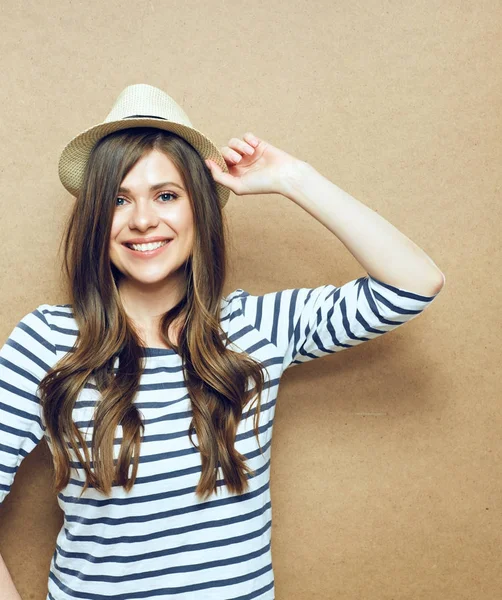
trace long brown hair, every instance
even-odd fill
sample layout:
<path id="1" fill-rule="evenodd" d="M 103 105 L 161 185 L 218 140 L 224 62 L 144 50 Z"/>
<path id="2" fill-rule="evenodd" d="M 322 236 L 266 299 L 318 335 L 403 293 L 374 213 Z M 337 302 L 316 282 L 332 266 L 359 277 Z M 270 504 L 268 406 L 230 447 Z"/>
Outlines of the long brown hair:
<path id="1" fill-rule="evenodd" d="M 195 149 L 176 134 L 154 128 L 140 127 L 115 132 L 98 141 L 90 154 L 81 188 L 63 234 L 66 283 L 78 329 L 77 339 L 72 349 L 47 374 L 39 385 L 44 417 L 54 456 L 55 489 L 57 494 L 68 484 L 70 476 L 70 456 L 66 439 L 75 452 L 85 472 L 85 483 L 82 493 L 91 485 L 100 492 L 110 496 L 112 484 L 121 485 L 128 491 L 132 488 L 138 471 L 140 443 L 144 432 L 144 424 L 134 400 L 144 366 L 139 334 L 125 312 L 118 291 L 118 282 L 122 274 L 110 261 L 109 240 L 118 189 L 125 176 L 143 155 L 153 149 L 165 152 L 179 171 L 189 195 L 194 218 L 194 241 L 191 255 L 184 265 L 186 293 L 179 303 L 161 316 L 160 334 L 167 346 L 175 350 L 182 358 L 184 379 L 190 396 L 193 417 L 187 433 L 193 446 L 192 433 L 197 433 L 201 458 L 201 476 L 195 492 L 200 499 L 206 499 L 216 490 L 219 465 L 229 491 L 240 495 L 249 488 L 246 473 L 255 474 L 234 446 L 237 428 L 248 400 L 256 394 L 257 402 L 254 427 L 259 447 L 258 426 L 262 393 L 264 385 L 263 364 L 244 352 L 234 352 L 226 347 L 228 338 L 220 326 L 221 301 L 226 271 L 226 225 L 211 173 Z M 87 444 L 73 421 L 72 412 L 78 395 L 91 375 L 101 396 L 96 406 L 91 447 L 94 469 L 92 473 Z M 116 426 L 123 426 L 123 436 L 116 466 L 113 462 L 113 444 Z M 168 330 L 174 319 L 181 324 L 177 344 L 169 339 Z M 248 391 L 249 377 L 254 380 L 255 387 Z M 115 358 L 119 357 L 119 368 L 113 373 Z M 132 457 L 134 461 L 131 478 L 128 471 Z M 77 445 L 78 441 L 83 446 L 85 460 Z"/>

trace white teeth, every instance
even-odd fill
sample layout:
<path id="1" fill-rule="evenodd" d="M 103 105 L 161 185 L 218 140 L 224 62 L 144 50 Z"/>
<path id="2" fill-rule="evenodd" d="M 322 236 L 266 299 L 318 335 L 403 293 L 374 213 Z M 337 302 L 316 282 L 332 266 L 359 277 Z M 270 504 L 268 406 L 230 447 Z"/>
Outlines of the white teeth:
<path id="1" fill-rule="evenodd" d="M 164 240 L 164 241 L 152 243 L 142 244 L 130 244 L 128 245 L 137 251 L 148 251 L 153 250 L 167 244 L 169 240 Z"/>

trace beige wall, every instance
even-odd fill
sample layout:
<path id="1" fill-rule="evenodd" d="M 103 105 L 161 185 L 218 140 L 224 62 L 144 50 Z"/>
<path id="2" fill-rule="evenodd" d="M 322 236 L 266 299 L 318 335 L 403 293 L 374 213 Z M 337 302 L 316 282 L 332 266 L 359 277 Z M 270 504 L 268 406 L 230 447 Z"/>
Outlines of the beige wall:
<path id="1" fill-rule="evenodd" d="M 70 138 L 104 118 L 121 89 L 132 83 L 148 83 L 168 91 L 185 109 L 193 124 L 221 146 L 248 130 L 303 160 L 387 219 L 429 254 L 448 279 L 439 299 L 417 319 L 382 338 L 288 371 L 282 381 L 275 421 L 272 470 L 273 554 L 277 600 L 335 599 L 340 600 L 498 600 L 502 592 L 501 536 L 500 403 L 500 246 L 502 137 L 501 10 L 498 1 L 437 1 L 433 2 L 258 0 L 247 2 L 154 1 L 99 2 L 45 0 L 2 5 L 0 113 L 2 128 L 0 155 L 2 260 L 0 266 L 2 343 L 20 318 L 42 303 L 64 303 L 57 254 L 61 231 L 72 200 L 58 181 L 58 155 Z M 254 294 L 290 288 L 343 283 L 366 273 L 341 242 L 301 208 L 280 195 L 231 196 L 226 209 L 232 231 L 232 268 L 226 291 L 241 287 Z M 51 485 L 51 457 L 44 442 L 23 463 L 0 513 L 0 550 L 24 599 L 45 600 L 49 564 L 62 518 Z"/>

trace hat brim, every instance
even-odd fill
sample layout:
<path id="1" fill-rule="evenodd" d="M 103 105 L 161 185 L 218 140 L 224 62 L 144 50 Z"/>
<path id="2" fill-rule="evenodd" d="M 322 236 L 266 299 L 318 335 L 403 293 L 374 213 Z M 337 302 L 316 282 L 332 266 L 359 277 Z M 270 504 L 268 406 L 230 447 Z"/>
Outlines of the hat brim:
<path id="1" fill-rule="evenodd" d="M 59 178 L 68 192 L 76 197 L 81 187 L 86 164 L 91 151 L 95 144 L 108 134 L 124 129 L 150 126 L 177 134 L 191 144 L 203 159 L 210 159 L 220 166 L 224 172 L 228 172 L 227 164 L 217 146 L 205 135 L 193 128 L 174 122 L 148 117 L 136 117 L 99 124 L 84 131 L 70 141 L 63 150 L 60 156 L 58 167 Z M 228 201 L 230 189 L 216 181 L 216 188 L 222 209 Z"/>

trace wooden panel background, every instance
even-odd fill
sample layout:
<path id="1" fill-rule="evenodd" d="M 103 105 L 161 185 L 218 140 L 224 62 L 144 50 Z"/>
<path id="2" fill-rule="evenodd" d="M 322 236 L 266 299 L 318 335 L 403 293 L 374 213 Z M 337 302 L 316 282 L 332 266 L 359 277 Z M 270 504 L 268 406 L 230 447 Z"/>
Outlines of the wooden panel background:
<path id="1" fill-rule="evenodd" d="M 42 303 L 64 303 L 57 254 L 61 230 L 72 201 L 57 179 L 58 154 L 71 137 L 105 118 L 119 92 L 131 83 L 148 83 L 164 89 L 184 107 L 193 124 L 221 146 L 248 130 L 310 163 L 325 176 L 382 215 L 426 251 L 446 275 L 446 287 L 425 314 L 384 337 L 288 371 L 282 381 L 275 422 L 272 472 L 273 556 L 277 600 L 335 599 L 340 600 L 498 600 L 502 597 L 500 440 L 501 254 L 500 250 L 502 135 L 501 5 L 495 1 L 445 0 L 414 2 L 391 0 L 207 2 L 188 0 L 3 2 L 0 44 L 2 61 L 0 162 L 2 255 L 0 270 L 2 342 L 20 318 Z M 232 268 L 226 291 L 241 287 L 253 293 L 350 281 L 366 274 L 342 243 L 307 213 L 281 195 L 231 196 L 226 209 L 232 231 Z M 43 443 L 23 463 L 0 513 L 0 550 L 24 599 L 45 600 L 49 564 L 62 517 L 50 485 L 51 456 Z"/>

